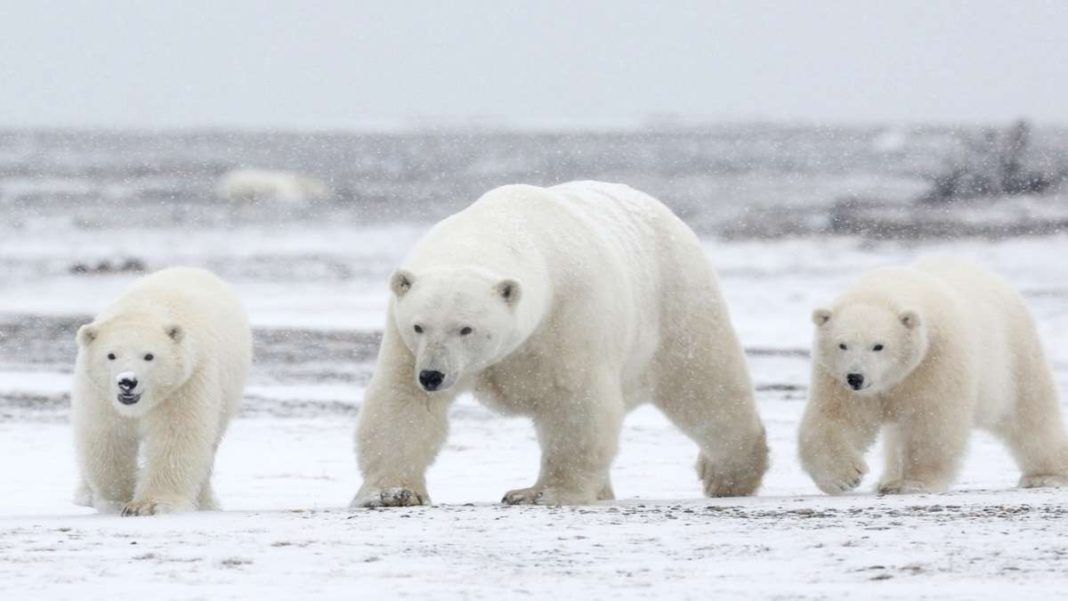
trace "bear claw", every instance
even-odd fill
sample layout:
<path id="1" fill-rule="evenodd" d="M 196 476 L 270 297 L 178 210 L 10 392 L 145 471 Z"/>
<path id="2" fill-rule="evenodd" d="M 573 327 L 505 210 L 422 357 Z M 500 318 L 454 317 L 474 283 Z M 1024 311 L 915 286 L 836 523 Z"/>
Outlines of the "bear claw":
<path id="1" fill-rule="evenodd" d="M 501 502 L 510 505 L 550 505 L 555 503 L 551 502 L 551 495 L 547 496 L 544 490 L 538 490 L 531 487 L 526 489 L 518 489 L 507 492 L 502 498 Z"/>
<path id="2" fill-rule="evenodd" d="M 357 495 L 350 506 L 356 508 L 408 507 L 412 506 L 429 505 L 429 497 L 413 490 L 401 487 L 393 487 L 382 489 L 375 489 Z"/>
<path id="3" fill-rule="evenodd" d="M 834 495 L 847 493 L 858 487 L 868 470 L 866 463 L 861 460 L 850 465 L 844 470 L 846 474 L 833 474 L 825 478 L 815 478 L 818 487 L 823 491 L 828 494 Z"/>
<path id="4" fill-rule="evenodd" d="M 123 517 L 156 515 L 160 514 L 182 512 L 195 510 L 195 507 L 186 503 L 162 500 L 149 499 L 145 500 L 135 500 L 123 505 L 120 512 Z"/>
<path id="5" fill-rule="evenodd" d="M 526 504 L 533 505 L 552 504 L 546 502 L 546 496 L 544 491 L 537 491 L 533 489 L 519 489 L 510 491 L 503 496 L 501 502 L 510 505 L 521 505 Z"/>

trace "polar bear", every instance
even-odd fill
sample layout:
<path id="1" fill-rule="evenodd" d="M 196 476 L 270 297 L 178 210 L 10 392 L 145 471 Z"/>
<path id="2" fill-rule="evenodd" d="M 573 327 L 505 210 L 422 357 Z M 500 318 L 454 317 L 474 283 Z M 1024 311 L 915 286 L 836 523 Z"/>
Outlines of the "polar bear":
<path id="1" fill-rule="evenodd" d="M 1051 370 L 1044 356 L 1033 319 L 1021 296 L 999 277 L 959 258 L 926 258 L 906 267 L 877 269 L 865 275 L 830 307 L 813 312 L 816 327 L 811 394 L 799 429 L 801 464 L 824 493 L 841 494 L 858 486 L 867 469 L 863 456 L 883 428 L 887 467 L 876 491 L 887 494 L 945 491 L 953 481 L 973 425 L 991 431 L 1007 445 L 1022 472 L 1020 487 L 1068 485 L 1068 445 Z"/>
<path id="2" fill-rule="evenodd" d="M 178 267 L 166 269 L 140 279 L 94 319 L 77 331 L 78 350 L 72 397 L 72 422 L 82 483 L 76 502 L 96 507 L 99 511 L 121 511 L 123 515 L 142 515 L 216 508 L 210 482 L 216 449 L 242 395 L 251 360 L 251 333 L 246 314 L 233 290 L 215 275 L 200 269 Z M 139 470 L 139 452 L 144 464 Z"/>
<path id="3" fill-rule="evenodd" d="M 595 182 L 575 182 L 547 188 L 515 184 L 491 190 L 468 208 L 438 223 L 417 245 L 404 265 L 391 276 L 391 298 L 378 362 L 361 411 L 355 444 L 364 481 L 351 505 L 358 507 L 430 504 L 424 475 L 446 439 L 448 405 L 460 392 L 469 391 L 492 409 L 532 417 L 542 451 L 540 474 L 533 486 L 504 494 L 504 504 L 582 504 L 614 498 L 609 476 L 625 412 L 639 403 L 650 399 L 700 447 L 698 473 L 709 496 L 748 495 L 757 489 L 768 464 L 765 433 L 755 405 L 746 363 L 711 267 L 695 234 L 660 202 L 627 186 Z"/>
<path id="4" fill-rule="evenodd" d="M 298 204 L 326 200 L 332 196 L 333 192 L 325 182 L 313 176 L 297 172 L 245 168 L 229 171 L 218 181 L 217 192 L 219 197 L 235 203 L 276 202 L 284 204 Z"/>

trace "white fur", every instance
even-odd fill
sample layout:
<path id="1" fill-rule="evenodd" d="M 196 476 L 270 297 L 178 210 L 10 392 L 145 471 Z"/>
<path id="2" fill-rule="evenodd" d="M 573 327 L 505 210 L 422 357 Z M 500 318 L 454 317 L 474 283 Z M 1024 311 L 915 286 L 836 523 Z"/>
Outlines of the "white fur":
<path id="1" fill-rule="evenodd" d="M 302 173 L 245 168 L 233 170 L 227 173 L 220 179 L 217 191 L 220 197 L 235 203 L 248 203 L 262 201 L 296 204 L 327 199 L 332 193 L 330 187 L 320 179 Z"/>
<path id="2" fill-rule="evenodd" d="M 72 420 L 82 484 L 75 501 L 106 511 L 137 515 L 216 508 L 210 480 L 216 450 L 241 397 L 251 361 L 251 334 L 246 315 L 235 293 L 217 276 L 200 269 L 178 267 L 166 269 L 140 279 L 77 334 L 79 346 L 72 399 Z M 121 380 L 138 381 L 130 392 L 140 396 L 133 404 L 120 403 Z M 139 452 L 144 463 L 139 469 Z"/>
<path id="3" fill-rule="evenodd" d="M 767 449 L 744 358 L 712 270 L 694 233 L 658 201 L 627 186 L 594 182 L 576 182 L 548 188 L 514 184 L 492 190 L 467 209 L 439 223 L 420 242 L 391 282 L 393 294 L 378 364 L 363 405 L 357 433 L 358 457 L 364 480 L 353 506 L 429 504 L 424 474 L 447 438 L 447 407 L 459 392 L 471 390 L 487 406 L 533 418 L 542 450 L 541 473 L 532 487 L 506 493 L 507 503 L 580 504 L 613 497 L 609 474 L 625 412 L 650 399 L 701 447 L 698 470 L 707 495 L 745 495 L 756 491 L 767 466 Z M 442 372 L 442 389 L 427 393 L 417 379 L 422 370 Z"/>
<path id="4" fill-rule="evenodd" d="M 1021 296 L 1002 279 L 964 260 L 931 257 L 907 267 L 878 269 L 867 274 L 828 309 L 817 309 L 812 318 L 816 324 L 811 395 L 800 429 L 800 456 L 804 467 L 821 490 L 832 495 L 855 489 L 868 469 L 863 456 L 883 428 L 888 466 L 877 488 L 880 493 L 937 492 L 946 490 L 955 478 L 972 426 L 989 430 L 1006 442 L 1022 472 L 1020 487 L 1068 484 L 1068 447 L 1051 370 L 1043 354 L 1033 320 Z M 849 373 L 865 376 L 860 391 L 847 384 Z"/>

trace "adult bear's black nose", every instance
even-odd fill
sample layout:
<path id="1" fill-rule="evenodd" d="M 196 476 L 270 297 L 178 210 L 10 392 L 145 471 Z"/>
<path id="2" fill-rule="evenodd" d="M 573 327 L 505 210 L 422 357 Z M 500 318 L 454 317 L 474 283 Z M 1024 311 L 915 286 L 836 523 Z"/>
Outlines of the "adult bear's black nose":
<path id="1" fill-rule="evenodd" d="M 418 379 L 421 385 L 426 391 L 434 391 L 439 389 L 444 381 L 445 377 L 445 374 L 439 371 L 433 370 L 424 370 L 420 372 Z"/>
<path id="2" fill-rule="evenodd" d="M 117 384 L 119 388 L 125 392 L 131 391 L 137 387 L 138 381 L 135 377 L 123 377 L 118 380 Z"/>
<path id="3" fill-rule="evenodd" d="M 850 387 L 854 390 L 860 390 L 863 385 L 864 381 L 864 376 L 861 374 L 855 373 L 851 373 L 847 375 L 847 382 Z"/>

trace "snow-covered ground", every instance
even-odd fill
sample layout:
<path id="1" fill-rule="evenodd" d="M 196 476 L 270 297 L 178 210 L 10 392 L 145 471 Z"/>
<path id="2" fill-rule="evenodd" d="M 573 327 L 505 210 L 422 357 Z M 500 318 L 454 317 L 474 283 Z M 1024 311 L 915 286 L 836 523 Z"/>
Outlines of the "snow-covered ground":
<path id="1" fill-rule="evenodd" d="M 532 483 L 539 455 L 531 426 L 523 419 L 497 417 L 468 398 L 455 404 L 450 442 L 429 475 L 433 508 L 347 511 L 346 506 L 359 484 L 351 439 L 386 302 L 384 279 L 424 226 L 356 227 L 328 223 L 316 230 L 300 227 L 139 231 L 26 228 L 0 238 L 0 267 L 6 275 L 0 303 L 0 591 L 3 598 L 112 599 L 138 595 L 161 599 L 255 599 L 404 597 L 466 599 L 554 596 L 565 598 L 894 598 L 905 599 L 1046 598 L 1063 596 L 1068 565 L 1065 491 L 1014 489 L 1017 473 L 1006 453 L 988 435 L 976 435 L 963 474 L 950 494 L 880 499 L 869 492 L 873 475 L 858 494 L 837 498 L 822 497 L 796 464 L 794 439 L 808 378 L 809 312 L 864 269 L 934 252 L 971 256 L 1008 277 L 1025 293 L 1036 315 L 1062 391 L 1068 386 L 1068 265 L 1068 236 L 912 245 L 839 238 L 707 243 L 747 351 L 772 445 L 773 465 L 758 498 L 702 499 L 692 467 L 697 449 L 650 406 L 629 416 L 613 478 L 619 501 L 585 508 L 502 507 L 496 503 L 505 491 Z M 257 361 L 244 408 L 220 450 L 215 481 L 225 512 L 145 518 L 104 517 L 70 504 L 75 478 L 66 409 L 74 328 L 135 276 L 71 274 L 70 265 L 133 256 L 152 269 L 179 262 L 208 266 L 232 280 L 248 304 L 257 333 Z M 877 475 L 880 455 L 874 452 L 869 461 Z"/>

